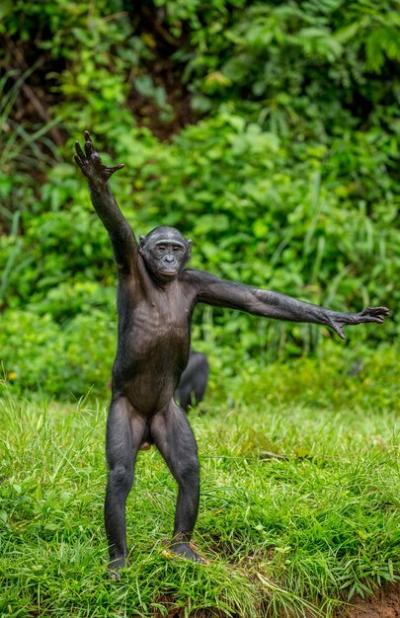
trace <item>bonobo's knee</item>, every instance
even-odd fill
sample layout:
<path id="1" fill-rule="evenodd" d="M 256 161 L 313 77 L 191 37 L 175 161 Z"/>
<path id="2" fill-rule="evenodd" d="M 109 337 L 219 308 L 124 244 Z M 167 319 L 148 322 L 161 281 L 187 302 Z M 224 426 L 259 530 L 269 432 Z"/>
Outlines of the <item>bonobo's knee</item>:
<path id="1" fill-rule="evenodd" d="M 116 489 L 119 489 L 123 491 L 129 491 L 132 484 L 133 478 L 133 470 L 128 469 L 127 467 L 122 464 L 119 464 L 114 466 L 109 470 L 108 481 L 111 486 Z"/>
<path id="2" fill-rule="evenodd" d="M 184 462 L 180 462 L 179 467 L 179 479 L 182 484 L 189 485 L 193 486 L 198 483 L 199 479 L 199 463 L 197 457 L 191 457 Z"/>

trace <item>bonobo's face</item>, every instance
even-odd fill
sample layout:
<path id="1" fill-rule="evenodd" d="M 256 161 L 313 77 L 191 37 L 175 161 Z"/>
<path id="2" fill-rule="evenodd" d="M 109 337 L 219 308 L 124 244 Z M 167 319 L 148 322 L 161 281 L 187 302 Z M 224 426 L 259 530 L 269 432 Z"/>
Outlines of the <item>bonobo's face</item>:
<path id="1" fill-rule="evenodd" d="M 160 226 L 151 231 L 146 237 L 141 237 L 140 242 L 139 250 L 148 268 L 156 278 L 162 281 L 166 281 L 174 279 L 182 269 L 190 256 L 191 242 L 187 240 L 174 228 L 164 226 Z"/>

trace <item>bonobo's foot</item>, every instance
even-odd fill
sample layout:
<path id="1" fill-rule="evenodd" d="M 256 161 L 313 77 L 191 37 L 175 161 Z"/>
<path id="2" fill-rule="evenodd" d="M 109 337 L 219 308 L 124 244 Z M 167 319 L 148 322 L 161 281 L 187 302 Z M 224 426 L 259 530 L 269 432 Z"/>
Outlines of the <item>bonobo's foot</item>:
<path id="1" fill-rule="evenodd" d="M 120 580 L 121 578 L 120 570 L 126 566 L 126 561 L 124 556 L 120 556 L 115 558 L 110 561 L 108 567 L 108 571 L 110 579 L 115 580 Z"/>
<path id="2" fill-rule="evenodd" d="M 181 542 L 173 542 L 171 545 L 171 551 L 175 554 L 185 559 L 200 563 L 205 563 L 206 561 L 198 554 L 193 550 L 189 543 Z"/>

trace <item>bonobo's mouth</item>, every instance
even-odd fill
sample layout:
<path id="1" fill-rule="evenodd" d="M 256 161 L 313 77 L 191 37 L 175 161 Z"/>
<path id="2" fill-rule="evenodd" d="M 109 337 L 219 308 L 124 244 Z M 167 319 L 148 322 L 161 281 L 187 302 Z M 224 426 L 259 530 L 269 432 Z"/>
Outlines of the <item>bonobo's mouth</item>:
<path id="1" fill-rule="evenodd" d="M 179 272 L 175 269 L 164 269 L 159 271 L 159 274 L 165 277 L 173 277 L 177 275 L 178 273 Z"/>

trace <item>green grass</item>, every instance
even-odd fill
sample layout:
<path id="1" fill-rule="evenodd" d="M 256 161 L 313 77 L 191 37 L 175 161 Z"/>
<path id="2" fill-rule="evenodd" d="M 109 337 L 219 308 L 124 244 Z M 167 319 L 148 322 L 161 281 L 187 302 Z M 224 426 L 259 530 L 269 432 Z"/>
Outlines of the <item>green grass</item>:
<path id="1" fill-rule="evenodd" d="M 120 583 L 106 579 L 106 547 L 102 519 L 105 472 L 103 448 L 106 403 L 82 402 L 61 405 L 41 399 L 23 402 L 5 389 L 0 404 L 0 447 L 3 452 L 0 465 L 0 615 L 17 617 L 40 616 L 80 617 L 187 616 L 237 616 L 248 618 L 263 616 L 328 616 L 356 593 L 369 595 L 374 585 L 396 580 L 400 572 L 399 479 L 399 422 L 398 418 L 399 382 L 392 379 L 396 372 L 395 353 L 383 351 L 361 376 L 342 378 L 338 367 L 335 374 L 313 361 L 300 361 L 290 368 L 278 365 L 258 376 L 241 373 L 231 384 L 234 401 L 227 402 L 215 391 L 210 393 L 203 410 L 192 410 L 191 419 L 199 444 L 202 468 L 201 508 L 194 541 L 210 564 L 198 565 L 172 558 L 166 550 L 174 514 L 175 486 L 155 448 L 139 454 L 135 487 L 128 500 L 128 530 L 131 559 Z M 262 458 L 266 451 L 284 455 L 288 459 Z M 281 395 L 271 396 L 273 382 Z"/>

